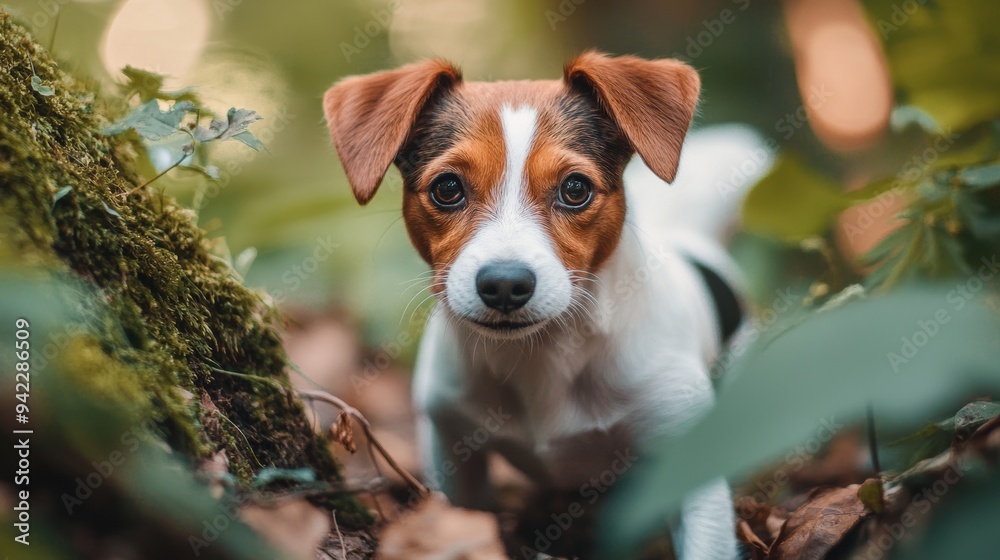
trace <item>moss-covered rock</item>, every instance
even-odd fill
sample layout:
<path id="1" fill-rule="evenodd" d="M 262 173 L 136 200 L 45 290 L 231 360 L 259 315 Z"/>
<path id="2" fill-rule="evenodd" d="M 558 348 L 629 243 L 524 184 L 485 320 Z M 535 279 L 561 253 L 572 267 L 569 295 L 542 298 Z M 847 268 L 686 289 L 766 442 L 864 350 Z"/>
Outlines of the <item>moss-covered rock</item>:
<path id="1" fill-rule="evenodd" d="M 177 453 L 198 461 L 224 448 L 233 474 L 246 485 L 262 467 L 311 468 L 320 481 L 339 482 L 339 471 L 322 438 L 314 434 L 286 377 L 287 362 L 276 327 L 278 318 L 261 294 L 246 288 L 225 262 L 212 256 L 203 232 L 195 224 L 195 215 L 152 187 L 140 188 L 132 148 L 124 140 L 102 136 L 100 129 L 108 123 L 107 113 L 123 110 L 123 100 L 95 95 L 95 85 L 67 75 L 11 17 L 0 10 L 0 262 L 77 277 L 94 288 L 99 312 L 92 316 L 87 334 L 75 334 L 66 353 L 72 363 L 65 369 L 75 387 L 107 403 L 117 403 L 154 422 L 156 434 Z M 326 504 L 338 509 L 341 523 L 365 524 L 368 514 L 346 496 Z M 55 93 L 31 86 L 34 74 Z"/>

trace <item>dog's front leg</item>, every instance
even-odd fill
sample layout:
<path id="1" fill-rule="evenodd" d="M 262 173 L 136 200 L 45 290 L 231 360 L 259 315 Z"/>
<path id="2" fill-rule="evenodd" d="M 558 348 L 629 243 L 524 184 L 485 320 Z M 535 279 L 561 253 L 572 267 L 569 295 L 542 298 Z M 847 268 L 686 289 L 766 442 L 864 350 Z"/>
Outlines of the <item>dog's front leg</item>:
<path id="1" fill-rule="evenodd" d="M 735 536 L 735 519 L 730 488 L 724 479 L 719 479 L 703 486 L 690 494 L 685 500 L 682 508 L 679 526 L 674 528 L 674 541 L 679 560 L 734 560 L 737 556 L 737 544 Z"/>
<path id="2" fill-rule="evenodd" d="M 484 449 L 480 448 L 475 449 L 468 443 L 471 430 L 463 434 L 460 427 L 467 424 L 439 411 L 435 414 L 425 415 L 420 419 L 421 441 L 424 457 L 426 480 L 435 489 L 443 492 L 452 504 L 459 507 L 478 509 L 488 509 L 492 504 L 492 496 L 488 480 L 488 470 L 487 455 Z"/>
<path id="3" fill-rule="evenodd" d="M 672 527 L 674 547 L 679 560 L 734 560 L 737 554 L 736 527 L 731 492 L 727 480 L 720 478 L 690 492 L 683 502 L 680 518 Z M 675 436 L 688 430 L 710 409 L 714 401 L 714 394 L 709 377 L 701 364 L 693 361 L 686 363 L 675 359 L 675 367 L 657 376 L 658 384 L 651 384 L 647 391 L 649 398 L 641 402 L 650 403 L 643 417 L 646 436 Z"/>

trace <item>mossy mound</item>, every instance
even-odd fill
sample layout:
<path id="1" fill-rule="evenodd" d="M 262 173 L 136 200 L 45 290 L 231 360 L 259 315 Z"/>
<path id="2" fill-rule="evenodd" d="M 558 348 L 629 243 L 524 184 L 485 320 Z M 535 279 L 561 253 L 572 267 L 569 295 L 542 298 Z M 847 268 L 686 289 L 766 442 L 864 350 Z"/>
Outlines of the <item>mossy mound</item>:
<path id="1" fill-rule="evenodd" d="M 214 257 L 193 213 L 152 188 L 141 188 L 131 146 L 123 140 L 103 136 L 100 131 L 109 121 L 106 113 L 124 110 L 123 100 L 96 96 L 95 85 L 67 75 L 26 32 L 0 11 L 0 262 L 76 276 L 95 288 L 105 317 L 86 334 L 75 334 L 67 370 L 81 390 L 134 411 L 138 417 L 154 420 L 156 436 L 167 442 L 172 450 L 197 462 L 224 448 L 232 475 L 246 485 L 262 467 L 311 468 L 320 481 L 339 482 L 339 471 L 322 438 L 315 435 L 294 392 L 287 390 L 286 359 L 276 327 L 278 317 L 260 294 L 244 287 L 226 262 Z M 337 508 L 340 521 L 354 525 L 366 523 L 367 513 L 346 496 L 326 505 Z M 55 91 L 49 96 L 31 86 L 34 74 Z"/>

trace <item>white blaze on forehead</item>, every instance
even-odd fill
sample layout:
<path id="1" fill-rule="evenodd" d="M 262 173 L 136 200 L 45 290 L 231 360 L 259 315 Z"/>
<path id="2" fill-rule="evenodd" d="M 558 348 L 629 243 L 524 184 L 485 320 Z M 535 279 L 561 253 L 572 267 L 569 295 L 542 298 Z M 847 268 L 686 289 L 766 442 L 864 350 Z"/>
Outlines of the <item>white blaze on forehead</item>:
<path id="1" fill-rule="evenodd" d="M 449 307 L 460 316 L 476 319 L 490 312 L 482 302 L 476 290 L 476 277 L 480 269 L 487 264 L 504 261 L 513 261 L 527 266 L 536 277 L 535 291 L 528 303 L 518 313 L 523 317 L 539 320 L 553 317 L 569 307 L 572 287 L 569 276 L 555 252 L 553 244 L 524 191 L 528 182 L 527 162 L 537 131 L 538 112 L 536 108 L 503 106 L 500 110 L 505 156 L 505 170 L 495 200 L 491 201 L 491 213 L 468 242 L 450 268 L 446 282 L 446 297 Z"/>
<path id="2" fill-rule="evenodd" d="M 525 210 L 525 201 L 523 195 L 523 187 L 527 180 L 526 173 L 526 165 L 536 131 L 537 109 L 523 106 L 515 109 L 505 104 L 500 112 L 506 158 L 504 178 L 498 202 L 497 216 L 503 226 L 514 226 Z"/>

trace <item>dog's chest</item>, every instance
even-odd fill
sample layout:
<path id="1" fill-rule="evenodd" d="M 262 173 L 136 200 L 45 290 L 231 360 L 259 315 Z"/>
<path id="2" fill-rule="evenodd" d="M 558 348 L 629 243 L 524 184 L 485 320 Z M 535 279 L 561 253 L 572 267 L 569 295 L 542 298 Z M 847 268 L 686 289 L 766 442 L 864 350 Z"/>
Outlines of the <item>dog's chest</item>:
<path id="1" fill-rule="evenodd" d="M 635 398 L 607 381 L 616 378 L 613 361 L 603 359 L 592 345 L 590 349 L 578 348 L 568 352 L 534 354 L 532 358 L 503 356 L 491 364 L 499 369 L 475 377 L 480 381 L 471 386 L 464 408 L 476 424 L 483 425 L 492 417 L 492 425 L 497 428 L 485 446 L 502 455 L 513 465 L 538 482 L 563 487 L 576 487 L 605 470 L 620 456 L 628 456 L 632 451 L 633 431 L 627 417 Z"/>

